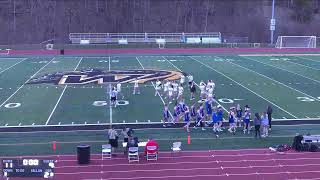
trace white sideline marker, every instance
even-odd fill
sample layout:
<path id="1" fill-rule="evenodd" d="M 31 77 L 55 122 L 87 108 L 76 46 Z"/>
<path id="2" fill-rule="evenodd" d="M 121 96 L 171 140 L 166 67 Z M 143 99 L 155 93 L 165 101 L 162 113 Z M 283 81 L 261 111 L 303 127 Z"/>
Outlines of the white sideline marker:
<path id="1" fill-rule="evenodd" d="M 72 122 L 72 126 L 74 123 L 75 122 Z"/>
<path id="2" fill-rule="evenodd" d="M 136 120 L 136 123 L 138 123 L 138 120 Z"/>
<path id="3" fill-rule="evenodd" d="M 61 122 L 59 122 L 58 125 L 61 125 Z"/>
<path id="4" fill-rule="evenodd" d="M 33 127 L 35 124 L 36 123 L 32 123 Z"/>
<path id="5" fill-rule="evenodd" d="M 20 127 L 22 123 L 19 123 L 19 125 Z"/>
<path id="6" fill-rule="evenodd" d="M 86 124 L 87 124 L 86 120 L 85 123 Z"/>
<path id="7" fill-rule="evenodd" d="M 148 120 L 148 124 L 149 123 L 152 121 Z"/>
<path id="8" fill-rule="evenodd" d="M 99 123 L 101 122 L 97 121 L 98 124 L 101 124 Z"/>
<path id="9" fill-rule="evenodd" d="M 123 119 L 123 123 L 126 123 L 125 119 L 124 121 Z"/>

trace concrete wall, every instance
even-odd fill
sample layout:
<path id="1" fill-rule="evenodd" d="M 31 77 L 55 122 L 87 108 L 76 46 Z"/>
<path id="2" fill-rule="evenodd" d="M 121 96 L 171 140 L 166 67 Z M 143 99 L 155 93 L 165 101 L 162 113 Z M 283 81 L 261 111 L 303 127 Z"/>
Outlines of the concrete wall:
<path id="1" fill-rule="evenodd" d="M 36 44 L 49 39 L 56 39 L 56 42 L 68 42 L 68 34 L 71 32 L 202 32 L 219 31 L 225 36 L 248 37 L 250 42 L 268 42 L 270 38 L 269 24 L 271 16 L 271 4 L 272 0 L 0 0 L 0 44 L 20 44 L 31 43 Z M 277 7 L 276 11 L 277 21 L 277 30 L 276 35 L 320 35 L 320 0 L 277 0 Z"/>

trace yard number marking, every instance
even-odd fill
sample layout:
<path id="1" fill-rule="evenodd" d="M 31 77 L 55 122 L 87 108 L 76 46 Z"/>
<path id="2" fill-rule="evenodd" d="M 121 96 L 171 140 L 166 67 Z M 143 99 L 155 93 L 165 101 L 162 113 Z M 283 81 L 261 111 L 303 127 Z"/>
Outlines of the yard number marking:
<path id="1" fill-rule="evenodd" d="M 107 101 L 94 101 L 92 105 L 95 106 L 99 107 L 103 106 L 107 106 L 108 105 Z M 124 100 L 120 100 L 118 101 L 117 102 L 117 106 L 122 106 L 129 105 L 129 101 Z"/>
<path id="2" fill-rule="evenodd" d="M 291 59 L 287 58 L 270 58 L 271 61 L 289 61 Z"/>
<path id="3" fill-rule="evenodd" d="M 21 103 L 9 103 L 4 106 L 6 108 L 17 108 L 21 106 Z"/>
<path id="4" fill-rule="evenodd" d="M 297 97 L 298 100 L 305 102 L 313 102 L 316 100 L 308 97 Z M 320 96 L 318 97 L 316 98 L 320 100 Z"/>

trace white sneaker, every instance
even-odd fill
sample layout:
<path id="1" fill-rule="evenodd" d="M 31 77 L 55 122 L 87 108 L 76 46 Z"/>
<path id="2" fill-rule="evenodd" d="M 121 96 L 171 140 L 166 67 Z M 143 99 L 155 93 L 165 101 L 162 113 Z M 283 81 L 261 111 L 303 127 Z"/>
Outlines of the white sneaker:
<path id="1" fill-rule="evenodd" d="M 207 129 L 203 128 L 202 128 L 203 131 Z"/>

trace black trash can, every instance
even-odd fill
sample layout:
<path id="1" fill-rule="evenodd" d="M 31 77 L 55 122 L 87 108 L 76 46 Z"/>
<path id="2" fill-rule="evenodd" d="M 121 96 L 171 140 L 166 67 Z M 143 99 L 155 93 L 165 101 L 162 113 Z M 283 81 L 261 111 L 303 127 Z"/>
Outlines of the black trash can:
<path id="1" fill-rule="evenodd" d="M 77 147 L 77 156 L 78 164 L 89 164 L 90 162 L 90 145 L 80 145 L 78 146 Z"/>

